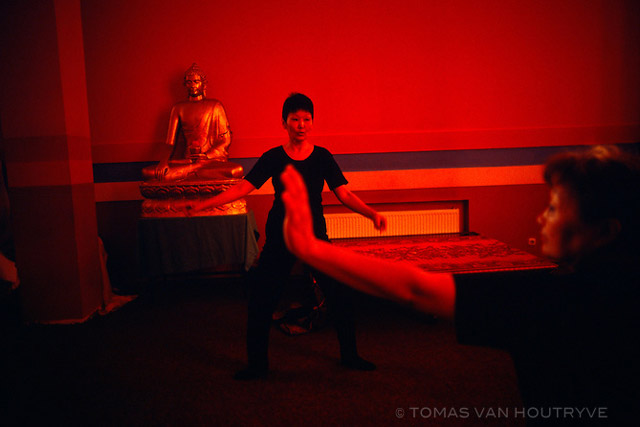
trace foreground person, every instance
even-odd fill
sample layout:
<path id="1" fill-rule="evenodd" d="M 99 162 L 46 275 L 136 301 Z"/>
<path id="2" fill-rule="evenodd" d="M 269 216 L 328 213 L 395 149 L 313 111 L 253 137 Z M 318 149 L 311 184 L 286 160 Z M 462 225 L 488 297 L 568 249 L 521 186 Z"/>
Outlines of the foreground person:
<path id="1" fill-rule="evenodd" d="M 529 418 L 528 423 L 542 422 L 615 423 L 638 422 L 638 394 L 636 381 L 640 376 L 640 353 L 638 343 L 640 308 L 640 244 L 640 168 L 638 159 L 621 153 L 616 147 L 595 147 L 584 153 L 566 153 L 555 156 L 546 164 L 545 179 L 550 187 L 550 203 L 539 217 L 543 254 L 559 262 L 562 267 L 554 272 L 515 272 L 476 277 L 427 272 L 405 263 L 394 263 L 358 254 L 316 239 L 313 234 L 304 183 L 293 167 L 288 167 L 282 175 L 286 190 L 283 195 L 286 211 L 284 234 L 288 248 L 304 262 L 359 290 L 406 304 L 420 311 L 454 319 L 459 343 L 488 346 L 503 349 L 512 355 L 524 405 L 552 418 Z"/>

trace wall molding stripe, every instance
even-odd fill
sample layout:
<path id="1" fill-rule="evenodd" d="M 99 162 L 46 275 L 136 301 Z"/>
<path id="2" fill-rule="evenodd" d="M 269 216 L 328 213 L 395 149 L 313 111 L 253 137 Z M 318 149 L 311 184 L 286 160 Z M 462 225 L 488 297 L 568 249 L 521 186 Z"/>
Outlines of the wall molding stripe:
<path id="1" fill-rule="evenodd" d="M 349 190 L 356 191 L 402 190 L 413 189 L 470 187 L 536 184 L 543 184 L 542 173 L 543 169 L 542 165 L 529 165 L 530 166 L 464 168 L 442 169 L 427 169 L 345 172 L 345 176 L 349 182 Z M 96 202 L 105 202 L 135 200 L 142 200 L 139 190 L 139 182 L 121 182 L 95 183 Z M 275 193 L 270 181 L 251 194 L 254 195 L 267 195 Z M 325 192 L 329 191 L 325 184 Z"/>
<path id="2" fill-rule="evenodd" d="M 336 160 L 344 172 L 384 171 L 389 170 L 440 169 L 455 169 L 462 168 L 526 166 L 543 164 L 549 156 L 559 152 L 584 148 L 587 146 L 556 146 L 552 147 L 531 147 L 488 149 L 454 150 L 376 153 L 335 154 Z M 157 162 L 99 163 L 94 163 L 93 167 L 94 179 L 96 183 L 140 181 L 142 177 L 141 172 L 142 168 Z M 242 165 L 247 173 L 253 166 L 258 158 L 231 158 L 231 160 Z M 640 152 L 640 144 L 624 144 L 623 147 L 636 152 Z"/>

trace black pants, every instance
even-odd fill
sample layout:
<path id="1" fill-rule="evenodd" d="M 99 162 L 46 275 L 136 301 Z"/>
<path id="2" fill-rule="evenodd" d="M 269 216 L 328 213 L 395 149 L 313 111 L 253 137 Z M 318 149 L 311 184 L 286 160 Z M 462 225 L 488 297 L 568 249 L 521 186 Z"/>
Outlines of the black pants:
<path id="1" fill-rule="evenodd" d="M 250 271 L 248 279 L 249 296 L 247 334 L 247 351 L 249 368 L 260 370 L 268 370 L 268 344 L 273 314 L 281 297 L 286 282 L 297 259 L 294 255 L 289 252 L 283 244 L 271 244 L 267 243 L 262 252 L 257 266 Z M 325 296 L 329 315 L 333 319 L 337 332 L 340 349 L 340 355 L 343 360 L 353 358 L 357 355 L 353 309 L 353 291 L 349 288 L 326 275 L 313 269 L 312 273 Z"/>

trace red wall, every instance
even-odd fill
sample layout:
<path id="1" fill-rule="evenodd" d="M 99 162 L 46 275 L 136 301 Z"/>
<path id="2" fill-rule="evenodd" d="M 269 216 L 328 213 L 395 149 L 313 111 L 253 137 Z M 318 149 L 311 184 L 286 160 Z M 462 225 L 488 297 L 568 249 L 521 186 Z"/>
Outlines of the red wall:
<path id="1" fill-rule="evenodd" d="M 637 1 L 520 0 L 455 1 L 389 0 L 264 1 L 82 0 L 82 9 L 87 87 L 94 163 L 156 161 L 166 134 L 170 106 L 186 96 L 181 82 L 184 71 L 195 61 L 209 76 L 208 96 L 220 99 L 226 108 L 234 136 L 231 158 L 257 157 L 267 149 L 284 141 L 280 121 L 282 100 L 293 90 L 309 94 L 316 104 L 314 142 L 337 154 L 559 146 L 640 141 L 640 15 Z M 498 168 L 476 172 L 448 169 L 452 187 L 416 189 L 405 177 L 398 190 L 377 190 L 376 182 L 360 184 L 359 193 L 367 202 L 398 201 L 469 200 L 469 228 L 537 253 L 538 248 L 527 246 L 528 238 L 538 236 L 535 219 L 546 203 L 547 189 L 538 179 L 514 184 L 506 174 L 501 179 L 504 185 L 477 185 L 468 176 L 505 173 Z M 136 201 L 114 197 L 99 203 L 100 230 L 107 245 L 110 234 L 117 243 L 126 232 L 122 220 L 111 222 L 125 206 L 131 221 L 135 221 Z M 272 196 L 261 193 L 246 198 L 262 229 Z"/>
<path id="2" fill-rule="evenodd" d="M 291 91 L 307 92 L 316 102 L 314 141 L 339 154 L 556 146 L 640 142 L 640 7 L 638 0 L 438 1 L 416 0 L 327 0 L 323 1 L 203 0 L 79 0 L 39 2 L 39 7 L 20 6 L 21 16 L 5 13 L 17 4 L 2 10 L 3 34 L 1 76 L 2 124 L 3 138 L 24 138 L 9 149 L 39 155 L 29 159 L 42 168 L 58 160 L 52 145 L 63 135 L 69 147 L 69 179 L 91 186 L 91 164 L 155 161 L 165 137 L 170 106 L 184 97 L 182 74 L 195 61 L 209 74 L 209 96 L 223 100 L 234 132 L 231 158 L 257 157 L 265 150 L 284 141 L 279 116 L 283 99 Z M 353 177 L 371 177 L 357 189 L 366 201 L 469 200 L 470 228 L 520 247 L 536 232 L 535 217 L 545 204 L 546 190 L 537 179 L 517 183 L 500 167 L 482 168 L 478 165 L 428 171 L 445 174 L 452 184 L 416 189 L 401 173 L 393 191 L 375 188 L 395 171 L 356 171 Z M 122 214 L 134 225 L 136 200 L 129 196 L 137 184 L 115 182 L 113 195 L 98 200 L 99 231 L 105 240 L 123 233 L 122 221 L 104 221 Z M 261 193 L 248 197 L 260 223 L 265 216 L 270 196 Z M 81 8 L 80 20 L 59 18 L 67 4 Z M 496 173 L 498 184 L 476 184 L 469 177 Z M 23 174 L 25 179 L 39 178 L 47 185 L 59 185 L 54 175 Z M 9 173 L 9 185 L 15 187 L 15 173 Z"/>
<path id="3" fill-rule="evenodd" d="M 393 0 L 260 1 L 256 0 L 80 0 L 85 84 L 78 52 L 59 50 L 48 45 L 53 33 L 63 46 L 76 39 L 76 20 L 56 19 L 56 29 L 34 9 L 24 23 L 12 23 L 25 28 L 22 44 L 9 43 L 11 34 L 2 43 L 3 62 L 2 125 L 4 136 L 29 136 L 43 127 L 73 139 L 87 134 L 87 123 L 76 120 L 87 108 L 93 164 L 156 161 L 166 134 L 170 106 L 185 97 L 181 82 L 184 71 L 195 61 L 209 74 L 209 96 L 223 100 L 234 132 L 231 158 L 255 157 L 284 139 L 279 117 L 283 98 L 293 90 L 309 94 L 316 103 L 314 141 L 338 154 L 531 147 L 640 142 L 640 6 L 636 0 L 535 0 L 453 0 L 449 1 Z M 357 189 L 366 201 L 381 202 L 381 197 L 405 202 L 435 200 L 469 200 L 470 228 L 520 247 L 536 232 L 535 216 L 544 206 L 547 190 L 537 180 L 515 183 L 500 167 L 487 170 L 472 165 L 463 172 L 453 166 L 445 171 L 452 184 L 415 190 L 407 178 L 394 183 L 397 189 L 376 191 L 377 181 L 366 182 Z M 98 229 L 106 244 L 136 222 L 136 199 L 130 196 L 137 183 L 115 183 L 113 195 L 98 200 Z M 21 86 L 26 84 L 41 95 L 29 114 L 18 120 L 12 107 L 28 105 L 20 102 Z M 260 221 L 265 218 L 270 196 L 260 193 L 247 198 Z M 51 82 L 36 70 L 57 63 L 64 78 Z M 498 184 L 475 184 L 468 177 L 486 173 L 500 175 Z M 395 174 L 388 170 L 377 175 L 378 181 Z M 130 222 L 109 221 L 123 213 Z M 86 106 L 78 101 L 86 88 Z"/>
<path id="4" fill-rule="evenodd" d="M 157 157 L 151 144 L 164 141 L 170 105 L 185 96 L 180 77 L 194 60 L 209 74 L 209 96 L 222 100 L 228 111 L 235 138 L 230 157 L 254 157 L 282 140 L 279 119 L 282 100 L 291 91 L 307 92 L 317 104 L 316 140 L 337 153 L 582 144 L 597 142 L 636 142 L 639 133 L 640 89 L 640 20 L 636 1 L 539 0 L 535 2 L 487 0 L 430 1 L 418 0 L 253 1 L 83 0 L 82 7 L 88 93 L 95 162 L 152 160 Z"/>

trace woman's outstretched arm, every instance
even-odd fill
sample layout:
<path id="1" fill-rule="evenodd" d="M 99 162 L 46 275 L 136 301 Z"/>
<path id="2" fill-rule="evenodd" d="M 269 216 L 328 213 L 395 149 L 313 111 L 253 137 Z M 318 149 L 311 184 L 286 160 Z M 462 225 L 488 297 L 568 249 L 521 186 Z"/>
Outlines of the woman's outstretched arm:
<path id="1" fill-rule="evenodd" d="M 286 215 L 283 230 L 286 243 L 289 249 L 304 262 L 321 271 L 358 290 L 406 304 L 426 313 L 452 318 L 454 313 L 455 301 L 455 288 L 452 274 L 429 273 L 407 263 L 385 261 L 377 258 L 365 256 L 318 239 L 314 236 L 306 187 L 300 175 L 292 166 L 288 166 L 282 174 L 282 180 L 285 186 L 283 197 L 286 210 Z"/>
<path id="2" fill-rule="evenodd" d="M 355 212 L 360 214 L 372 220 L 375 228 L 381 231 L 385 231 L 387 226 L 387 222 L 386 218 L 367 205 L 356 195 L 349 190 L 346 185 L 338 186 L 334 191 L 334 193 L 340 202 Z"/>
<path id="3" fill-rule="evenodd" d="M 194 213 L 198 211 L 232 202 L 245 196 L 255 190 L 255 187 L 249 182 L 243 179 L 233 186 L 226 190 L 203 202 L 197 203 L 192 205 L 188 205 L 188 212 Z"/>

